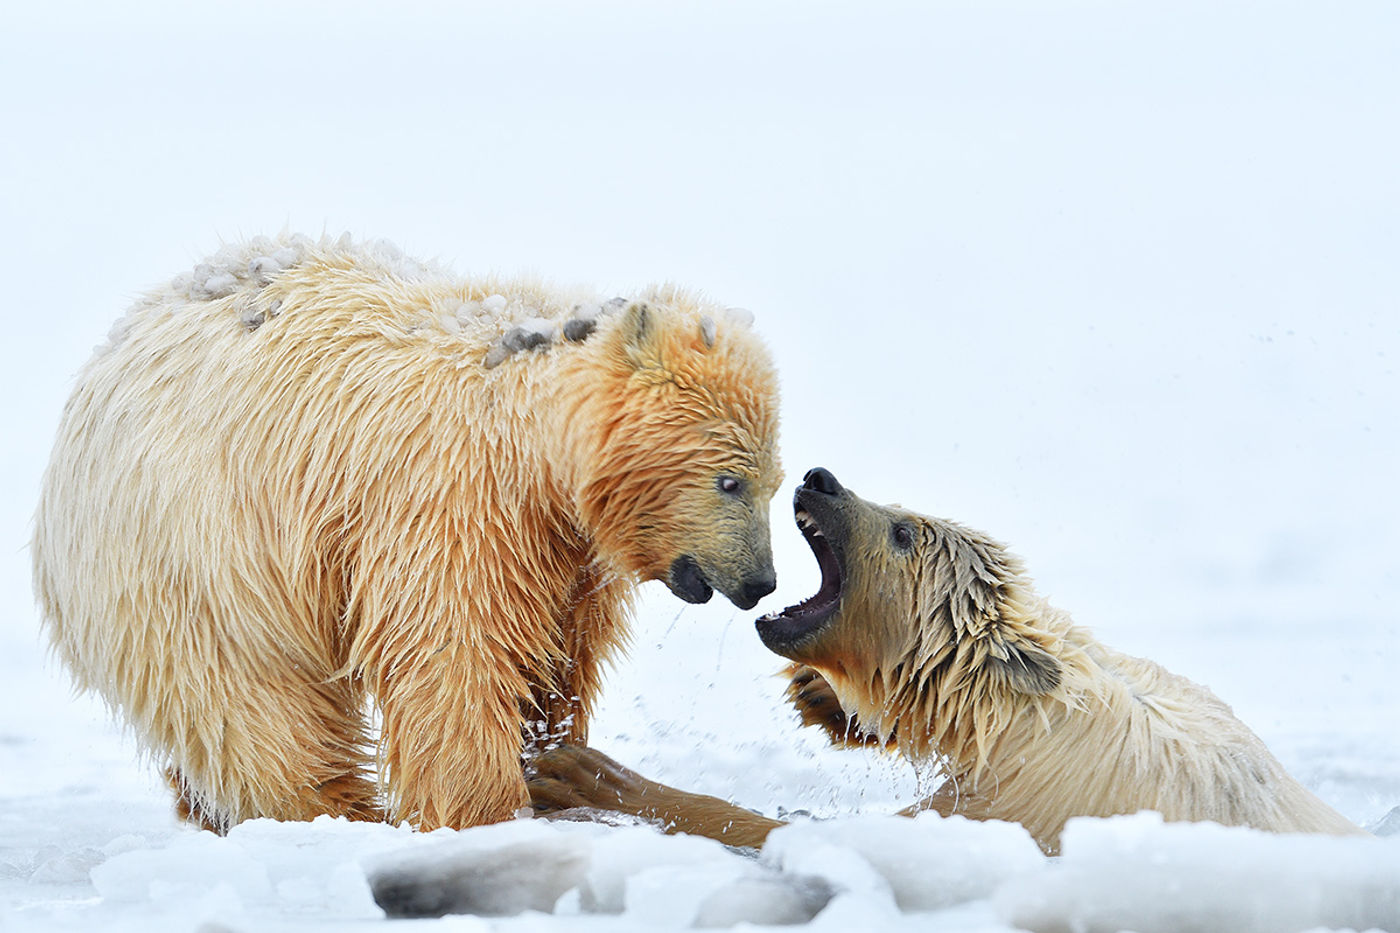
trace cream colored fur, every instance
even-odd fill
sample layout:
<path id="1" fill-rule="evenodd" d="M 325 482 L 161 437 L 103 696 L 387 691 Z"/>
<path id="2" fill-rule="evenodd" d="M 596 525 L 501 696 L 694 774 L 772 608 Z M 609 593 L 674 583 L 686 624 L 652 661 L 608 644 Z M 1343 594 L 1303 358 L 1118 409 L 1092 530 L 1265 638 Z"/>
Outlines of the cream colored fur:
<path id="1" fill-rule="evenodd" d="M 907 816 L 922 810 L 1022 823 L 1047 853 L 1055 854 L 1066 820 L 1156 810 L 1170 821 L 1211 821 L 1278 832 L 1363 833 L 1288 775 L 1259 739 L 1210 691 L 1155 664 L 1108 649 L 1035 594 L 1020 562 L 995 541 L 963 526 L 864 501 L 828 476 L 829 482 L 807 483 L 798 495 L 801 523 L 814 525 L 840 556 L 843 582 L 834 613 L 820 622 L 783 628 L 783 617 L 800 618 L 803 606 L 759 620 L 760 633 L 769 647 L 790 659 L 788 694 L 807 725 L 820 725 L 838 745 L 890 747 L 918 765 L 937 767 L 949 777 L 931 797 L 903 811 Z M 543 815 L 582 808 L 620 811 L 653 820 L 668 831 L 701 834 L 737 846 L 760 846 L 780 823 L 719 800 L 652 782 L 593 749 L 563 746 L 536 759 L 530 784 L 533 806 Z"/>
<path id="2" fill-rule="evenodd" d="M 1018 560 L 989 538 L 955 524 L 905 513 L 918 527 L 916 562 L 899 567 L 880 559 L 878 574 L 903 574 L 904 580 L 883 579 L 882 592 L 901 594 L 893 603 L 859 592 L 849 593 L 838 627 L 869 632 L 873 615 L 885 616 L 879 640 L 896 631 L 893 645 L 863 640 L 797 660 L 816 668 L 835 690 L 849 719 L 845 724 L 897 746 L 910 760 L 940 763 L 951 777 L 930 799 L 910 808 L 1022 823 L 1047 851 L 1055 852 L 1064 822 L 1074 816 L 1105 816 L 1153 809 L 1172 821 L 1213 821 L 1280 832 L 1361 833 L 1356 827 L 1290 777 L 1261 741 L 1209 690 L 1150 661 L 1114 652 L 1035 594 Z"/>
<path id="3" fill-rule="evenodd" d="M 599 300 L 518 280 L 459 280 L 388 249 L 283 237 L 236 247 L 136 304 L 82 371 L 62 421 L 39 503 L 33 545 L 35 586 L 53 646 L 80 685 L 104 696 L 169 772 L 184 814 L 215 830 L 256 815 L 299 820 L 325 813 L 456 827 L 505 818 L 527 801 L 520 769 L 522 726 L 582 741 L 604 661 L 624 642 L 629 595 L 638 579 L 665 579 L 668 561 L 687 548 L 717 563 L 767 554 L 767 502 L 778 485 L 776 380 L 766 351 L 747 326 L 696 296 L 664 287 L 597 318 L 587 339 L 563 339 L 557 326 Z M 554 325 L 554 340 L 486 364 L 486 358 L 524 317 Z M 712 484 L 716 469 L 740 475 L 751 488 L 743 510 L 720 511 Z M 382 734 L 373 735 L 364 713 L 371 702 L 382 714 Z"/>

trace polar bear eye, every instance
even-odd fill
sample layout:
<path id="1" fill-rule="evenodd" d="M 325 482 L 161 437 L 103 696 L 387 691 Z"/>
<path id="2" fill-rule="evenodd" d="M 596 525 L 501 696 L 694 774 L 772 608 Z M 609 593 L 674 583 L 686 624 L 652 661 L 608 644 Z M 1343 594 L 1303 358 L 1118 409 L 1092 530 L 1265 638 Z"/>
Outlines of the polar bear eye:
<path id="1" fill-rule="evenodd" d="M 892 536 L 895 546 L 900 550 L 908 550 L 912 547 L 913 541 L 913 533 L 911 528 L 907 524 L 899 523 L 893 526 L 892 531 Z"/>
<path id="2" fill-rule="evenodd" d="M 722 492 L 729 495 L 738 495 L 742 488 L 742 482 L 736 477 L 729 475 L 722 475 L 717 478 L 716 483 L 717 488 Z"/>

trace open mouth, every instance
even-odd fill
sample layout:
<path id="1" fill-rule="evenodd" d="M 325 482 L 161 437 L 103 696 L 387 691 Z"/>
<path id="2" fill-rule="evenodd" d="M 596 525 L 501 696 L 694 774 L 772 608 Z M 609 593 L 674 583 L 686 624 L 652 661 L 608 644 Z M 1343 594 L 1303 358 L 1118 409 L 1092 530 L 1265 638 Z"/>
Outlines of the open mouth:
<path id="1" fill-rule="evenodd" d="M 842 595 L 843 573 L 839 542 L 835 542 L 824 533 L 813 514 L 803 507 L 801 489 L 794 500 L 796 522 L 814 555 L 821 572 L 821 585 L 817 592 L 806 600 L 780 611 L 761 616 L 755 623 L 764 644 L 776 652 L 816 633 L 839 609 Z"/>

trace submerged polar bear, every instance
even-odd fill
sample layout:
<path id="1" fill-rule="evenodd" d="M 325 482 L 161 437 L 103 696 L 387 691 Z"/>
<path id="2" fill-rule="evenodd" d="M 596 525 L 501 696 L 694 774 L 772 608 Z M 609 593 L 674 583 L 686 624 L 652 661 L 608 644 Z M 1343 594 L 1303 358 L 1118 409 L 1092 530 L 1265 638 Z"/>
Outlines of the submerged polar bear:
<path id="1" fill-rule="evenodd" d="M 932 796 L 908 809 L 1020 823 L 1052 854 L 1067 819 L 1155 810 L 1171 821 L 1212 821 L 1279 832 L 1363 833 L 1291 777 L 1255 735 L 1211 691 L 1148 660 L 1128 656 L 1103 645 L 1036 594 L 1019 561 L 994 540 L 960 525 L 864 501 L 821 468 L 810 471 L 795 496 L 796 518 L 823 572 L 820 591 L 805 602 L 757 620 L 758 633 L 768 648 L 791 660 L 789 693 L 806 723 L 822 726 L 837 744 L 890 746 L 915 761 L 935 760 L 948 771 L 948 779 Z M 565 746 L 537 760 L 530 790 L 538 813 L 585 807 L 626 812 L 657 820 L 668 830 L 706 835 L 734 845 L 758 846 L 779 823 L 712 797 L 690 794 L 651 782 L 591 749 Z"/>

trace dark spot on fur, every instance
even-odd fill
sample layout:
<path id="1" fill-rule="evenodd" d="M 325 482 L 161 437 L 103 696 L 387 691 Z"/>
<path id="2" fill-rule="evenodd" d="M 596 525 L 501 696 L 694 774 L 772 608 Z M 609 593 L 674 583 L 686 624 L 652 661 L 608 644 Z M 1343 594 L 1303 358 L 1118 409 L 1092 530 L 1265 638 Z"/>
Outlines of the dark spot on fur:
<path id="1" fill-rule="evenodd" d="M 501 340 L 501 345 L 511 353 L 534 348 L 548 342 L 548 336 L 542 333 L 517 326 L 508 331 Z"/>
<path id="2" fill-rule="evenodd" d="M 589 318 L 575 318 L 564 323 L 563 330 L 564 337 L 568 340 L 574 342 L 582 341 L 592 334 L 596 327 L 596 320 Z"/>
<path id="3" fill-rule="evenodd" d="M 1034 695 L 1044 695 L 1053 692 L 1061 683 L 1062 671 L 1057 659 L 1042 649 L 1026 643 L 1008 645 L 1008 656 L 1005 660 L 991 655 L 987 660 L 989 671 L 993 676 L 1018 692 Z"/>

